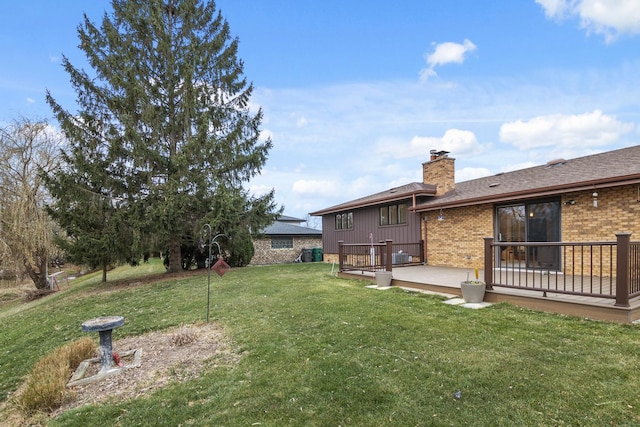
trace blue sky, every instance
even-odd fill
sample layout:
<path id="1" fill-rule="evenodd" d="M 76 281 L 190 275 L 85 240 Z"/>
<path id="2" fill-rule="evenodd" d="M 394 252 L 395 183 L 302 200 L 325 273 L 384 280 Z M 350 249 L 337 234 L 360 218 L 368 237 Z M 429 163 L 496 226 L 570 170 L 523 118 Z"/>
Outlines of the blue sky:
<path id="1" fill-rule="evenodd" d="M 456 160 L 456 181 L 460 181 L 541 164 L 556 158 L 570 158 L 640 144 L 640 3 L 636 0 L 504 0 L 487 2 L 474 0 L 337 1 L 263 0 L 218 0 L 216 4 L 240 41 L 239 55 L 245 64 L 245 75 L 255 86 L 252 105 L 264 109 L 263 136 L 272 138 L 273 148 L 262 173 L 249 184 L 255 195 L 275 187 L 277 203 L 285 206 L 285 214 L 304 218 L 308 213 L 399 185 L 421 180 L 421 164 L 429 158 L 429 149 L 448 150 Z M 59 61 L 62 53 L 78 66 L 85 62 L 79 49 L 76 28 L 85 12 L 95 23 L 109 7 L 109 0 L 44 0 L 6 1 L 3 8 L 5 18 L 0 33 L 0 123 L 19 117 L 52 119 L 44 97 L 46 88 L 64 105 L 72 109 L 75 96 Z"/>

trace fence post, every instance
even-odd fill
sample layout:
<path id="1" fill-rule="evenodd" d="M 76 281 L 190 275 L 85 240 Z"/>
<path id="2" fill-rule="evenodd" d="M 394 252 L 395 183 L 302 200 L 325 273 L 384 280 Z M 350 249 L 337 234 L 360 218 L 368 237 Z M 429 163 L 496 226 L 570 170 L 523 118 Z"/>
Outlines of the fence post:
<path id="1" fill-rule="evenodd" d="M 617 240 L 616 277 L 616 299 L 615 306 L 629 307 L 629 263 L 631 232 L 623 232 L 621 233 L 616 233 Z"/>
<path id="2" fill-rule="evenodd" d="M 391 272 L 392 270 L 392 239 L 387 239 L 385 240 L 386 246 L 386 261 L 385 270 Z"/>
<path id="3" fill-rule="evenodd" d="M 338 240 L 339 251 L 338 249 L 339 263 L 339 270 L 337 271 L 343 271 L 343 259 L 344 251 L 343 247 L 344 241 L 340 240 L 339 242 Z"/>
<path id="4" fill-rule="evenodd" d="M 492 246 L 494 241 L 494 237 L 484 237 L 484 280 L 486 285 L 486 289 L 493 289 L 492 285 L 493 279 L 493 248 Z"/>

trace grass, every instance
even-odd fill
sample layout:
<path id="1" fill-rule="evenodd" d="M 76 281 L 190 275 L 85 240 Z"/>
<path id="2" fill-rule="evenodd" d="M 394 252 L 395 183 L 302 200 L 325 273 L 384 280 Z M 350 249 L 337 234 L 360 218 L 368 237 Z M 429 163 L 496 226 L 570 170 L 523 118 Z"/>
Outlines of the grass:
<path id="1" fill-rule="evenodd" d="M 640 425 L 640 354 L 637 350 L 640 334 L 637 327 L 541 313 L 500 304 L 477 311 L 443 304 L 439 298 L 395 289 L 383 292 L 364 288 L 365 283 L 330 276 L 330 266 L 318 263 L 302 264 L 235 269 L 220 278 L 212 274 L 210 320 L 222 325 L 241 356 L 238 366 L 212 367 L 201 377 L 128 402 L 81 407 L 49 421 L 52 426 L 116 425 L 333 426 L 409 425 L 414 426 L 564 426 Z M 42 354 L 85 335 L 80 328 L 82 321 L 102 315 L 123 315 L 126 324 L 114 332 L 114 338 L 205 321 L 207 301 L 207 278 L 205 274 L 144 285 L 113 286 L 113 279 L 159 271 L 159 264 L 134 268 L 120 268 L 111 273 L 107 285 L 88 277 L 51 297 L 0 313 L 3 331 L 0 337 L 0 398 L 15 390 Z"/>

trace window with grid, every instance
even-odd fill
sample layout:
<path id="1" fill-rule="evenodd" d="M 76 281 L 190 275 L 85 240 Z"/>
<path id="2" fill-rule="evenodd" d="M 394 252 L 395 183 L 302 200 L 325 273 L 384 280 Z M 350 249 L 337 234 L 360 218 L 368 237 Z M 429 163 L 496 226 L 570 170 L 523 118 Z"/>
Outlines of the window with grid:
<path id="1" fill-rule="evenodd" d="M 340 230 L 351 229 L 353 228 L 353 212 L 346 212 L 348 213 L 343 213 L 335 215 L 335 226 L 336 230 Z"/>

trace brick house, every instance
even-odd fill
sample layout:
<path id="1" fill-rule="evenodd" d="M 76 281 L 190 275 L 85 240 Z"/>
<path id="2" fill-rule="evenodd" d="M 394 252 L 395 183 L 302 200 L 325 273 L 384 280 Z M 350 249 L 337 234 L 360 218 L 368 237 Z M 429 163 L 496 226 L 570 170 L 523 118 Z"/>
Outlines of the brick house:
<path id="1" fill-rule="evenodd" d="M 283 215 L 278 218 L 274 223 L 262 230 L 259 236 L 253 239 L 254 249 L 254 255 L 250 263 L 252 265 L 285 263 L 294 262 L 300 255 L 304 249 L 322 248 L 322 231 L 306 227 L 299 225 L 305 220 Z"/>
<path id="2" fill-rule="evenodd" d="M 505 262 L 519 262 L 531 268 L 563 269 L 559 253 L 551 250 L 533 252 L 517 248 L 517 242 L 575 242 L 615 240 L 617 232 L 630 232 L 634 240 L 640 239 L 640 145 L 568 160 L 558 159 L 542 165 L 463 182 L 455 183 L 455 159 L 448 156 L 448 152 L 432 150 L 430 160 L 423 164 L 423 182 L 409 184 L 311 213 L 322 217 L 324 261 L 338 261 L 338 243 L 364 243 L 389 239 L 402 243 L 421 242 L 427 265 L 469 268 L 483 268 L 484 237 L 493 237 L 496 242 L 514 242 L 513 246 L 496 256 Z"/>

